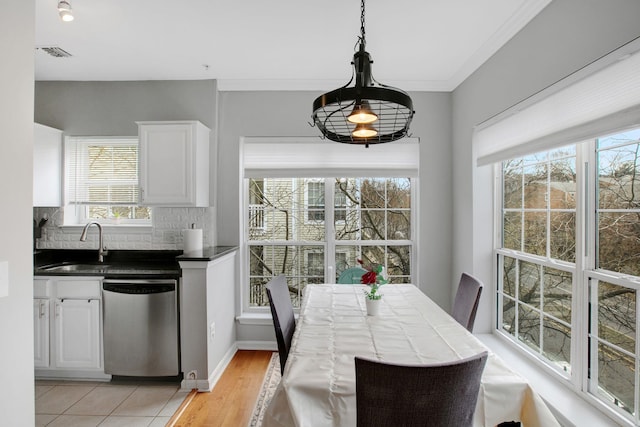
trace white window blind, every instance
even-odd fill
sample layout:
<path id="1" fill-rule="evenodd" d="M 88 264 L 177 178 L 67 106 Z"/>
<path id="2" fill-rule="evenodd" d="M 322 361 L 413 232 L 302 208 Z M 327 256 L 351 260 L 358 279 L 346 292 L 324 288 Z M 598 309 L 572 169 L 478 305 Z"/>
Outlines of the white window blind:
<path id="1" fill-rule="evenodd" d="M 68 137 L 65 141 L 65 198 L 67 204 L 90 205 L 133 205 L 138 203 L 138 140 L 129 138 L 96 138 Z"/>
<path id="2" fill-rule="evenodd" d="M 247 137 L 242 139 L 241 160 L 245 178 L 284 177 L 332 177 L 336 176 L 347 177 L 371 176 L 374 172 L 375 176 L 394 177 L 417 177 L 419 169 L 419 146 L 417 138 L 407 138 L 389 143 L 372 145 L 368 149 L 360 145 L 349 145 L 316 138 L 269 138 Z"/>
<path id="3" fill-rule="evenodd" d="M 488 123 L 479 126 L 475 129 L 473 143 L 476 147 L 478 165 L 486 165 L 507 159 L 580 141 L 640 124 L 640 41 L 637 39 L 550 88 L 533 100 L 529 100 L 510 109 Z"/>

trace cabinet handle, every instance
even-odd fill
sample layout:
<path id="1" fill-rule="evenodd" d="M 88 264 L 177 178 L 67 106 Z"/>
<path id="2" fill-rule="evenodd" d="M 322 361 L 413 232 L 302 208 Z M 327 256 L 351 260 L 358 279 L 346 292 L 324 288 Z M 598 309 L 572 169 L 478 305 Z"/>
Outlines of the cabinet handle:
<path id="1" fill-rule="evenodd" d="M 44 302 L 40 302 L 39 307 L 39 317 L 42 318 L 45 316 L 45 306 Z"/>
<path id="2" fill-rule="evenodd" d="M 55 313 L 56 317 L 59 317 L 60 313 L 60 303 L 56 303 L 55 309 Z"/>

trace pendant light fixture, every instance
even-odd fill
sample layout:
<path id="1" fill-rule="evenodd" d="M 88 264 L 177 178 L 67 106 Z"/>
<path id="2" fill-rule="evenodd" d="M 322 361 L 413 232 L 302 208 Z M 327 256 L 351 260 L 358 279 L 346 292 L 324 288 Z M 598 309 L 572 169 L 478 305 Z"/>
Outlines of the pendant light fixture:
<path id="1" fill-rule="evenodd" d="M 407 136 L 410 123 L 414 114 L 412 101 L 409 95 L 404 91 L 381 84 L 372 77 L 371 68 L 372 61 L 368 52 L 365 51 L 366 42 L 365 35 L 365 1 L 361 0 L 361 34 L 358 40 L 359 47 L 353 58 L 354 73 L 350 81 L 344 86 L 324 94 L 314 100 L 312 119 L 326 139 L 343 143 L 368 145 L 394 141 Z"/>

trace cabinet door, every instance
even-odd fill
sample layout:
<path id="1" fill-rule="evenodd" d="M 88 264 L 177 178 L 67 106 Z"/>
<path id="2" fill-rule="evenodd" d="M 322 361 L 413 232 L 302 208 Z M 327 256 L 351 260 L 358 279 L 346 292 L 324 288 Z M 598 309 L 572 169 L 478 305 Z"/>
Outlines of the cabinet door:
<path id="1" fill-rule="evenodd" d="M 101 358 L 100 321 L 100 301 L 96 299 L 73 300 L 69 299 L 62 300 L 57 299 L 55 303 L 55 367 L 60 368 L 83 368 L 98 369 L 102 367 Z"/>
<path id="2" fill-rule="evenodd" d="M 141 190 L 140 203 L 148 206 L 200 206 L 205 207 L 209 205 L 209 129 L 197 121 L 184 121 L 182 122 L 138 122 L 140 143 L 139 162 L 139 178 Z"/>
<path id="3" fill-rule="evenodd" d="M 34 128 L 33 179 L 33 205 L 41 207 L 57 207 L 61 206 L 62 200 L 61 194 L 62 194 L 61 178 L 62 170 L 62 131 L 35 123 Z"/>
<path id="4" fill-rule="evenodd" d="M 43 299 L 35 298 L 34 303 L 34 367 L 49 367 L 49 353 L 50 349 L 49 342 L 50 331 L 49 328 L 50 324 L 49 319 L 49 299 Z"/>
<path id="5" fill-rule="evenodd" d="M 193 167 L 192 163 L 194 150 L 192 126 L 181 124 L 164 124 L 160 125 L 143 125 L 140 129 L 140 182 L 142 191 L 141 197 L 143 205 L 181 205 L 186 206 L 195 204 L 194 196 Z"/>

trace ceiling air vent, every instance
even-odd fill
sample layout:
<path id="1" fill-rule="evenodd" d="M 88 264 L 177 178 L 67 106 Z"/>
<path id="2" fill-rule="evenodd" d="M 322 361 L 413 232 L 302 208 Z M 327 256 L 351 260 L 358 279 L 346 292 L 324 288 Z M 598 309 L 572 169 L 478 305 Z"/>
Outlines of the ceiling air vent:
<path id="1" fill-rule="evenodd" d="M 63 49 L 59 47 L 55 46 L 50 46 L 52 47 L 39 47 L 36 49 L 42 50 L 48 54 L 54 57 L 59 58 L 64 58 L 71 57 L 72 55 Z"/>

